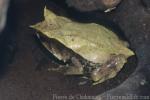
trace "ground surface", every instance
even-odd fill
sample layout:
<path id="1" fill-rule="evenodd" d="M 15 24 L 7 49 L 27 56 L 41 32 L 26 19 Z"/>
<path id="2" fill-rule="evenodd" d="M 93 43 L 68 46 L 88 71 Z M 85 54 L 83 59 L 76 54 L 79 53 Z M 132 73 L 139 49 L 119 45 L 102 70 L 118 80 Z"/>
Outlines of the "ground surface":
<path id="1" fill-rule="evenodd" d="M 1 46 L 5 49 L 0 53 L 6 56 L 1 59 L 1 63 L 0 92 L 0 100 L 52 100 L 55 94 L 56 95 L 60 96 L 64 95 L 68 97 L 71 95 L 77 99 L 75 100 L 79 100 L 79 95 L 86 95 L 91 96 L 98 95 L 102 96 L 107 100 L 106 94 L 113 95 L 124 95 L 128 94 L 139 95 L 143 95 L 148 96 L 150 93 L 150 78 L 148 77 L 150 74 L 150 64 L 148 60 L 150 59 L 150 46 L 149 48 L 150 40 L 150 14 L 139 0 L 125 0 L 120 4 L 116 10 L 108 14 L 104 14 L 99 11 L 86 14 L 84 14 L 95 19 L 100 19 L 107 18 L 112 21 L 119 25 L 125 35 L 131 44 L 132 49 L 135 51 L 138 59 L 138 63 L 135 70 L 135 65 L 129 66 L 132 68 L 125 69 L 119 77 L 113 80 L 108 81 L 103 84 L 94 87 L 88 86 L 78 86 L 74 84 L 72 79 L 68 80 L 68 78 L 57 73 L 51 73 L 47 71 L 47 66 L 55 66 L 51 61 L 40 48 L 37 42 L 33 36 L 34 31 L 27 26 L 34 24 L 39 21 L 43 19 L 42 14 L 42 10 L 45 4 L 43 0 L 24 0 L 22 1 L 16 0 L 13 1 L 11 6 L 8 23 L 8 27 L 5 32 L 8 36 L 0 41 L 5 40 L 5 42 L 1 42 L 1 45 L 6 43 L 6 46 Z M 70 12 L 70 16 L 76 16 L 71 10 L 67 10 L 69 14 Z M 62 10 L 62 9 L 55 7 L 50 7 L 58 10 Z M 60 100 L 69 100 L 62 97 Z M 48 2 L 46 4 L 49 5 L 52 3 Z M 133 74 L 129 76 L 130 73 L 133 72 Z M 55 98 L 54 100 L 58 100 Z"/>

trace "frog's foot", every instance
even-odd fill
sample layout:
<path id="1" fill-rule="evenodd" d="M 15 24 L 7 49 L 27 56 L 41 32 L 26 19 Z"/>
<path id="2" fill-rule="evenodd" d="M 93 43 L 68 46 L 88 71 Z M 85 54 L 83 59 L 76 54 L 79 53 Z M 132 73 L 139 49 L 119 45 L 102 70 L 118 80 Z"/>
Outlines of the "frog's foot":
<path id="1" fill-rule="evenodd" d="M 95 85 L 99 83 L 101 83 L 108 79 L 115 77 L 117 74 L 121 69 L 126 62 L 126 59 L 124 55 L 112 55 L 111 57 L 106 63 L 99 67 L 93 70 L 91 74 L 91 78 L 94 82 L 93 85 Z"/>

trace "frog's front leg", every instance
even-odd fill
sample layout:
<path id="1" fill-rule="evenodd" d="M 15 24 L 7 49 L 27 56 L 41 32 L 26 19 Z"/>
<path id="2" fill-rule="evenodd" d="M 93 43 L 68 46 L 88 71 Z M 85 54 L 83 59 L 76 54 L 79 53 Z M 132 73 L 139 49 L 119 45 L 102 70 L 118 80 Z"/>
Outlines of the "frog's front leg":
<path id="1" fill-rule="evenodd" d="M 125 62 L 126 64 L 126 59 L 124 55 L 112 55 L 108 61 L 106 63 L 99 67 L 95 69 L 91 72 L 91 80 L 94 81 L 93 85 L 95 85 L 103 82 L 108 79 L 115 77 L 117 74 L 121 69 L 124 64 Z"/>
<path id="2" fill-rule="evenodd" d="M 64 74 L 65 75 L 82 75 L 84 70 L 83 71 L 83 66 L 80 62 L 76 57 L 71 57 L 69 63 L 68 63 L 65 65 L 57 65 L 59 66 L 54 68 L 50 68 L 47 70 L 51 71 L 60 72 Z"/>
<path id="3" fill-rule="evenodd" d="M 79 59 L 75 57 L 71 57 L 71 64 L 66 70 L 64 74 L 67 75 L 82 75 L 84 71 L 84 67 L 83 66 L 79 60 Z"/>

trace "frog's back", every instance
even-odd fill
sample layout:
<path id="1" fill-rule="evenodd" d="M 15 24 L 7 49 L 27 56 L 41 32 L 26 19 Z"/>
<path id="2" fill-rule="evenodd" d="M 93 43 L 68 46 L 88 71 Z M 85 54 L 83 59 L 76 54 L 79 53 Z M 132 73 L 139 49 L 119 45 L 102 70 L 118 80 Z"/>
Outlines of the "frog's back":
<path id="1" fill-rule="evenodd" d="M 103 26 L 96 24 L 92 23 L 88 24 L 74 22 L 70 22 L 65 24 L 57 31 L 59 33 L 52 37 L 58 40 L 66 46 L 82 56 L 87 59 L 94 62 L 102 62 L 107 61 L 108 57 L 112 54 L 122 54 L 126 56 L 127 57 L 134 54 L 133 53 L 133 52 L 128 49 L 124 44 L 123 41 L 118 38 L 117 35 L 110 30 L 107 29 Z"/>
<path id="2" fill-rule="evenodd" d="M 63 44 L 67 47 L 71 49 L 75 52 L 79 54 L 86 59 L 90 61 L 97 62 L 95 63 L 99 62 L 99 63 L 107 61 L 110 55 L 113 54 L 122 54 L 126 56 L 127 58 L 132 55 L 135 54 L 124 45 L 123 41 L 118 38 L 117 35 L 110 30 L 101 25 L 93 23 L 79 23 L 71 20 L 64 17 L 55 15 L 53 14 L 53 19 L 49 19 L 46 17 L 50 15 L 48 13 L 52 13 L 53 12 L 49 12 L 46 14 L 45 15 L 45 21 L 44 21 L 40 23 L 36 27 L 36 29 L 40 30 L 41 32 L 50 38 L 53 38 L 57 40 Z M 51 25 L 49 25 L 50 20 L 53 20 L 50 22 L 53 22 L 55 27 L 51 27 Z M 46 27 L 48 28 L 43 28 L 42 26 Z"/>

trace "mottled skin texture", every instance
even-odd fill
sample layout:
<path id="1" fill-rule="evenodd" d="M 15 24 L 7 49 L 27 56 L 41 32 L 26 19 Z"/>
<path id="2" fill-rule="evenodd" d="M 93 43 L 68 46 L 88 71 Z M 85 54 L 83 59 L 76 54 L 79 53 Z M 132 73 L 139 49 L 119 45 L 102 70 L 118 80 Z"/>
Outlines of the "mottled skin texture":
<path id="1" fill-rule="evenodd" d="M 82 75 L 87 77 L 92 81 L 94 81 L 94 84 L 100 83 L 115 76 L 116 75 L 118 71 L 120 71 L 124 64 L 125 64 L 128 57 L 134 55 L 134 53 L 126 47 L 125 43 L 116 36 L 112 31 L 107 29 L 103 26 L 93 23 L 87 23 L 89 24 L 75 22 L 67 18 L 60 16 L 55 15 L 54 13 L 50 11 L 45 8 L 44 12 L 45 20 L 37 24 L 32 26 L 34 28 L 41 32 L 39 35 L 39 37 L 43 45 L 55 56 L 60 60 L 64 61 L 64 63 L 68 63 L 67 66 L 61 66 L 60 68 L 54 69 L 50 69 L 53 70 L 61 71 L 60 70 L 66 75 Z"/>

